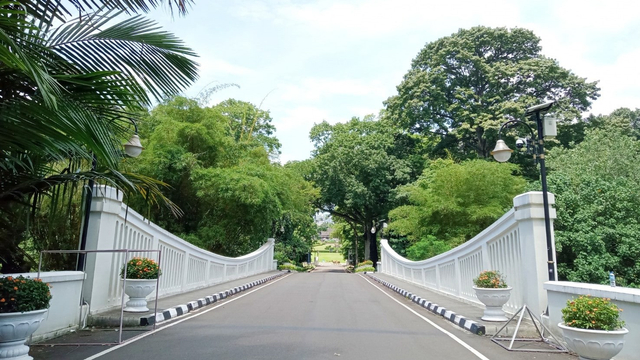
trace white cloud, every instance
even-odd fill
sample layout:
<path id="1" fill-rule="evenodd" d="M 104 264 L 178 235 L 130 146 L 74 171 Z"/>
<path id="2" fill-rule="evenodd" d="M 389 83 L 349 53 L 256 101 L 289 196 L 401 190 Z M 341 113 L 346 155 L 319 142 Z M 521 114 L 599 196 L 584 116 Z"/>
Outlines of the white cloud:
<path id="1" fill-rule="evenodd" d="M 290 132 L 293 130 L 300 136 L 307 136 L 314 123 L 320 123 L 325 120 L 330 121 L 328 111 L 312 106 L 300 106 L 290 109 L 285 109 L 284 114 L 275 119 L 274 120 L 274 124 L 278 132 Z"/>
<path id="2" fill-rule="evenodd" d="M 619 56 L 613 64 L 606 66 L 598 67 L 594 67 L 592 71 L 600 81 L 601 92 L 602 96 L 593 104 L 593 113 L 598 114 L 607 114 L 620 107 L 627 107 L 633 109 L 640 108 L 640 88 L 638 84 L 640 81 L 640 69 L 637 64 L 640 64 L 640 49 L 635 49 Z"/>
<path id="3" fill-rule="evenodd" d="M 288 101 L 306 101 L 319 100 L 330 96 L 339 95 L 385 97 L 386 90 L 381 82 L 376 80 L 370 80 L 366 81 L 354 79 L 338 79 L 316 78 L 307 78 L 297 83 L 284 85 L 279 90 L 281 99 Z"/>
<path id="4" fill-rule="evenodd" d="M 212 56 L 205 55 L 201 55 L 201 57 L 197 59 L 200 65 L 200 73 L 202 78 L 204 74 L 209 74 L 211 73 L 221 75 L 237 75 L 244 76 L 253 74 L 255 70 L 239 65 L 233 64 L 221 59 L 218 59 Z"/>
<path id="5" fill-rule="evenodd" d="M 360 36 L 372 37 L 410 30 L 429 28 L 431 29 L 450 28 L 454 17 L 456 23 L 465 23 L 475 25 L 481 20 L 485 25 L 503 24 L 505 19 L 515 19 L 518 15 L 518 9 L 512 1 L 503 0 L 475 1 L 462 0 L 441 2 L 417 0 L 375 0 L 345 2 L 323 1 L 312 3 L 298 4 L 280 7 L 278 11 L 279 15 L 292 21 L 301 23 L 325 30 Z"/>

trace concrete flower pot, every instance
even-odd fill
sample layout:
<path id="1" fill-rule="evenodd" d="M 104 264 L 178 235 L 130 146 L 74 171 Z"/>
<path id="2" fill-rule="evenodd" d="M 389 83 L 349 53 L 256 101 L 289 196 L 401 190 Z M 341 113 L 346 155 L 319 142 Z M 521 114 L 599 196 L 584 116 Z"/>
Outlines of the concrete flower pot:
<path id="1" fill-rule="evenodd" d="M 28 312 L 0 313 L 0 359 L 21 360 L 29 360 L 34 359 L 28 355 L 29 348 L 25 343 L 26 339 L 36 331 L 45 318 L 47 309 L 43 309 Z"/>
<path id="2" fill-rule="evenodd" d="M 559 322 L 558 327 L 562 330 L 564 339 L 569 349 L 575 352 L 579 355 L 580 360 L 609 360 L 621 351 L 625 342 L 624 337 L 629 331 L 625 328 L 612 331 L 585 329 L 576 328 L 567 326 Z"/>
<path id="3" fill-rule="evenodd" d="M 124 309 L 125 312 L 148 312 L 147 302 L 146 297 L 156 289 L 157 279 L 126 279 L 125 290 L 125 294 L 129 296 L 129 302 L 128 300 Z"/>
<path id="4" fill-rule="evenodd" d="M 481 288 L 473 286 L 477 297 L 485 306 L 484 314 L 481 319 L 485 321 L 494 321 L 498 322 L 507 321 L 508 319 L 501 307 L 509 300 L 512 287 L 502 288 Z"/>

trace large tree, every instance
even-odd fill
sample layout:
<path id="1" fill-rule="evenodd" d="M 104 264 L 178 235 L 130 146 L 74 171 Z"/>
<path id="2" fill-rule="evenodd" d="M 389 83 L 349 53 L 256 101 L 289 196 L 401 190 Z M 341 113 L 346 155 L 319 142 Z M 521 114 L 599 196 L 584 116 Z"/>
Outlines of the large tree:
<path id="1" fill-rule="evenodd" d="M 549 152 L 549 190 L 555 194 L 559 218 L 554 222 L 559 278 L 572 281 L 608 284 L 608 272 L 613 270 L 620 285 L 640 287 L 640 264 L 637 260 L 640 256 L 640 196 L 637 190 L 640 186 L 640 143 L 626 121 L 621 122 L 621 115 L 630 111 L 617 110 L 608 117 L 600 117 L 602 127 L 586 130 L 584 140 L 571 149 L 557 148 Z"/>
<path id="2" fill-rule="evenodd" d="M 362 119 L 354 118 L 346 123 L 331 125 L 325 122 L 314 126 L 311 131 L 311 139 L 315 146 L 313 164 L 313 181 L 320 188 L 321 196 L 319 208 L 343 219 L 365 236 L 365 258 L 377 263 L 378 257 L 376 236 L 379 232 L 372 233 L 369 229 L 379 230 L 394 202 L 393 190 L 398 186 L 410 182 L 417 169 L 412 168 L 405 149 L 398 145 L 410 140 L 406 135 L 369 116 Z"/>
<path id="3" fill-rule="evenodd" d="M 589 109 L 591 102 L 599 96 L 597 82 L 589 82 L 559 65 L 557 61 L 541 54 L 540 39 L 531 31 L 524 29 L 491 28 L 479 26 L 460 30 L 456 33 L 427 44 L 412 62 L 411 68 L 397 88 L 398 94 L 386 100 L 386 118 L 412 132 L 434 137 L 438 145 L 431 149 L 433 155 L 442 156 L 448 153 L 460 158 L 488 157 L 497 137 L 497 131 L 506 116 L 521 117 L 526 107 L 549 100 L 558 101 L 554 111 L 561 116 L 563 122 L 570 122 L 580 118 L 580 113 Z"/>

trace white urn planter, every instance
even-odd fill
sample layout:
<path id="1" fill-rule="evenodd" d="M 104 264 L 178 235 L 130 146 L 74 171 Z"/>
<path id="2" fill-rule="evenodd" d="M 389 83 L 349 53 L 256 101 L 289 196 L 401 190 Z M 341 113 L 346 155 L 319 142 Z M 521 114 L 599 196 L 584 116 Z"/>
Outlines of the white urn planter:
<path id="1" fill-rule="evenodd" d="M 148 312 L 147 302 L 146 297 L 156 289 L 157 279 L 126 279 L 125 290 L 125 294 L 129 296 L 129 302 L 128 300 L 124 309 L 125 312 Z"/>
<path id="2" fill-rule="evenodd" d="M 625 328 L 612 331 L 585 329 L 576 328 L 567 326 L 559 322 L 558 327 L 563 331 L 563 336 L 568 348 L 578 354 L 580 360 L 608 360 L 617 355 L 622 350 L 624 343 L 624 337 L 629 331 Z"/>
<path id="3" fill-rule="evenodd" d="M 512 287 L 502 288 L 481 288 L 473 286 L 477 297 L 485 306 L 484 314 L 481 319 L 485 321 L 494 321 L 498 322 L 507 321 L 508 319 L 501 307 L 509 300 Z"/>
<path id="4" fill-rule="evenodd" d="M 34 359 L 28 355 L 29 348 L 25 343 L 26 339 L 33 334 L 44 320 L 46 315 L 47 309 L 43 309 L 28 312 L 0 313 L 0 359 L 23 360 L 29 360 Z"/>

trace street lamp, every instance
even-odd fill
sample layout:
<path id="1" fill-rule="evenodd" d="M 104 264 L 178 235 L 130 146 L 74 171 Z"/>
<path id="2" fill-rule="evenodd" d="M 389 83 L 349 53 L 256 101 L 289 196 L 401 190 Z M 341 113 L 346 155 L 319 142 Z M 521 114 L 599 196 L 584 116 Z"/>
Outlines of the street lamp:
<path id="1" fill-rule="evenodd" d="M 86 250 L 87 235 L 89 222 L 90 210 L 92 200 L 93 190 L 95 183 L 92 177 L 88 183 L 87 192 L 85 198 L 85 208 L 83 222 L 80 245 L 80 250 Z M 134 120 L 129 118 L 128 120 L 134 125 L 134 133 L 127 143 L 123 144 L 124 150 L 127 155 L 134 158 L 139 156 L 144 148 L 142 146 L 138 134 L 138 129 L 137 124 Z M 81 253 L 80 252 L 76 269 L 78 271 L 84 271 L 85 261 L 85 254 Z M 97 159 L 94 153 L 93 156 L 91 171 L 96 171 L 97 167 Z"/>
<path id="2" fill-rule="evenodd" d="M 511 120 L 504 123 L 501 127 L 498 134 L 499 138 L 494 149 L 491 153 L 498 162 L 504 162 L 508 161 L 513 151 L 506 144 L 501 138 L 502 131 L 506 126 L 524 125 L 530 132 L 530 138 L 524 139 L 518 139 L 516 146 L 520 148 L 525 146 L 529 153 L 533 152 L 533 157 L 536 162 L 540 164 L 540 170 L 542 187 L 545 223 L 548 263 L 549 281 L 556 281 L 550 222 L 549 208 L 544 149 L 544 136 L 543 121 L 540 114 L 548 111 L 555 102 L 548 102 L 543 104 L 538 105 L 528 108 L 525 113 L 525 117 L 535 115 L 538 137 L 537 146 L 533 146 L 535 143 L 535 138 L 533 130 L 526 122 L 519 120 Z M 550 135 L 555 135 L 554 118 L 549 120 L 550 125 L 546 132 Z"/>

